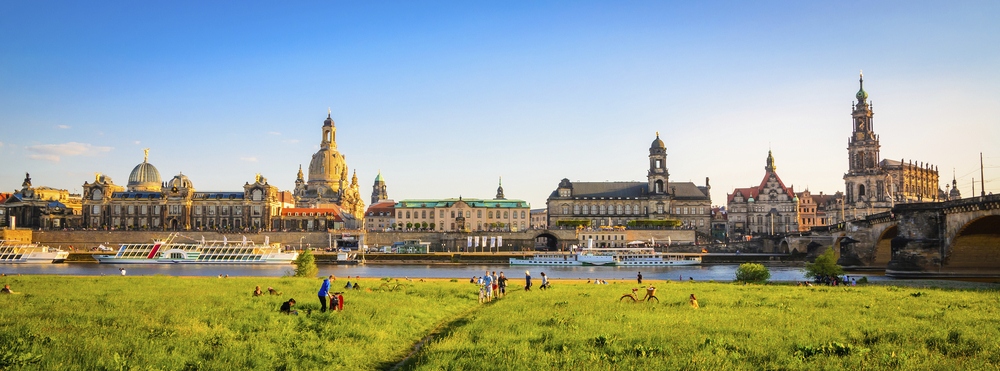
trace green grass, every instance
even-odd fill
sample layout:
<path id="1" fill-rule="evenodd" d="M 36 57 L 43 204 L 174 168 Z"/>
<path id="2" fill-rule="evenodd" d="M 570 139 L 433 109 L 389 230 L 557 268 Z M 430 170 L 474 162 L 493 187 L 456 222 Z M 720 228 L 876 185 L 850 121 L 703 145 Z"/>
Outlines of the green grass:
<path id="1" fill-rule="evenodd" d="M 275 278 L 241 278 L 113 277 L 8 276 L 1 279 L 21 295 L 0 295 L 0 369 L 97 370 L 130 370 L 264 369 L 271 370 L 348 369 L 352 370 L 383 369 L 399 361 L 435 326 L 476 306 L 476 296 L 468 284 L 404 282 L 407 290 L 387 293 L 351 290 L 345 294 L 345 311 L 338 313 L 318 313 L 319 304 L 316 294 L 322 281 L 314 279 Z M 283 295 L 252 298 L 251 293 L 255 285 L 276 287 Z M 291 297 L 297 301 L 298 316 L 278 314 L 277 310 L 281 303 Z M 377 280 L 362 280 L 362 287 L 378 288 Z M 342 287 L 347 280 L 334 281 L 334 287 Z M 303 313 L 309 308 L 315 310 L 309 318 Z"/>
<path id="2" fill-rule="evenodd" d="M 618 298 L 636 284 L 588 285 L 555 281 L 552 290 L 524 292 L 514 280 L 508 297 L 483 305 L 477 304 L 475 287 L 466 282 L 400 282 L 406 290 L 390 292 L 348 291 L 345 312 L 292 316 L 276 313 L 281 302 L 294 296 L 299 310 L 317 309 L 319 280 L 286 278 L 229 278 L 17 276 L 0 278 L 21 294 L 0 296 L 0 369 L 91 370 L 134 370 L 259 369 L 263 370 L 388 369 L 408 354 L 414 345 L 434 330 L 435 336 L 406 364 L 409 369 L 481 370 L 496 369 L 683 369 L 698 370 L 759 369 L 819 370 L 826 369 L 998 369 L 1000 363 L 1000 292 L 993 290 L 978 291 L 886 286 L 846 287 L 747 286 L 725 283 L 656 282 L 660 304 L 618 302 Z M 250 294 L 255 285 L 275 287 L 285 295 L 253 298 Z M 686 298 L 697 294 L 701 309 L 691 309 Z M 362 280 L 364 287 L 378 288 L 380 280 Z"/>
<path id="3" fill-rule="evenodd" d="M 636 284 L 590 285 L 555 284 L 551 291 L 514 291 L 506 298 L 487 305 L 428 343 L 406 366 L 410 369 L 573 369 L 580 370 L 633 369 L 781 369 L 804 370 L 831 369 L 997 369 L 1000 362 L 1000 295 L 997 291 L 970 291 L 884 287 L 846 287 L 746 286 L 720 283 L 657 283 L 660 304 L 619 303 L 617 299 Z M 693 309 L 686 300 L 691 293 L 697 295 L 701 309 Z"/>

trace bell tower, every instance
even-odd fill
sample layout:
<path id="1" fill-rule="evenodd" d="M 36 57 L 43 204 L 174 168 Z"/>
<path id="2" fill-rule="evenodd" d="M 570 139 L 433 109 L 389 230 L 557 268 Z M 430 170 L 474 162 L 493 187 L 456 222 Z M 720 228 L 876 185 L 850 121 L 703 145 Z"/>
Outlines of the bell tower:
<path id="1" fill-rule="evenodd" d="M 853 131 L 848 143 L 849 169 L 845 175 L 846 203 L 881 201 L 886 197 L 882 192 L 883 180 L 878 176 L 881 172 L 879 161 L 879 136 L 873 132 L 873 107 L 871 102 L 867 100 L 868 95 L 863 86 L 863 73 L 859 79 L 860 88 L 856 95 L 857 101 L 852 104 L 852 111 Z"/>
<path id="2" fill-rule="evenodd" d="M 331 115 L 332 115 L 332 111 L 328 113 L 328 118 L 324 122 L 322 129 L 323 137 L 321 143 L 321 149 L 337 149 L 335 136 L 336 128 L 333 123 Z"/>
<path id="3" fill-rule="evenodd" d="M 657 131 L 655 140 L 653 141 L 649 150 L 649 168 L 647 176 L 648 182 L 648 193 L 652 195 L 664 195 L 668 194 L 669 174 L 666 165 L 666 160 L 667 156 L 665 147 Z"/>

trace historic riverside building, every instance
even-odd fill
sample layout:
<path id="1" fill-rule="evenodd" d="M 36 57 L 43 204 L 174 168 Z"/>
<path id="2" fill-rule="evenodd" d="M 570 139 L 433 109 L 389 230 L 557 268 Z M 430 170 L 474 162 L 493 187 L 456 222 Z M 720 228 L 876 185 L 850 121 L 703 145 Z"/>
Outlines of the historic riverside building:
<path id="1" fill-rule="evenodd" d="M 308 168 L 308 181 L 304 180 L 301 165 L 298 172 L 294 192 L 297 208 L 343 209 L 344 213 L 337 213 L 342 217 L 349 228 L 362 228 L 364 212 L 364 203 L 361 197 L 356 172 L 348 184 L 348 169 L 345 158 L 337 149 L 336 138 L 336 127 L 329 113 L 321 128 L 322 136 L 319 150 L 313 155 Z M 350 218 L 339 214 L 351 214 Z"/>
<path id="2" fill-rule="evenodd" d="M 495 198 L 491 200 L 481 199 L 472 199 L 460 197 L 456 199 L 423 199 L 403 200 L 395 204 L 395 230 L 415 229 L 441 231 L 520 231 L 529 228 L 530 206 L 527 201 L 512 199 L 506 199 L 501 185 L 498 189 Z"/>
<path id="3" fill-rule="evenodd" d="M 564 178 L 547 199 L 548 226 L 556 226 L 559 220 L 591 220 L 591 226 L 625 226 L 630 220 L 645 219 L 679 219 L 683 226 L 696 229 L 700 232 L 708 234 L 710 230 L 711 210 L 710 186 L 707 177 L 705 187 L 698 186 L 691 182 L 670 182 L 666 161 L 667 156 L 664 144 L 657 133 L 656 139 L 652 142 L 649 152 L 649 168 L 646 182 L 571 182 Z"/>
<path id="4" fill-rule="evenodd" d="M 758 186 L 736 189 L 731 193 L 727 195 L 727 221 L 731 238 L 738 238 L 743 235 L 788 233 L 799 231 L 798 216 L 798 206 L 799 200 L 796 196 L 792 187 L 786 187 L 775 171 L 774 158 L 769 150 L 765 168 L 766 173 Z"/>
<path id="5" fill-rule="evenodd" d="M 842 213 L 843 209 L 843 192 L 838 192 L 832 195 L 827 195 L 822 192 L 818 194 L 813 194 L 807 189 L 803 192 L 795 193 L 799 200 L 798 211 L 799 231 L 808 231 L 813 227 L 831 225 L 844 221 Z"/>
<path id="6" fill-rule="evenodd" d="M 257 174 L 254 183 L 246 182 L 242 191 L 226 192 L 196 192 L 194 185 L 187 176 L 180 173 L 167 182 L 161 182 L 160 173 L 148 160 L 148 149 L 144 161 L 135 167 L 130 174 L 126 188 L 116 185 L 109 176 L 97 174 L 93 183 L 85 182 L 83 186 L 83 226 L 90 228 L 129 229 L 161 229 L 178 230 L 207 229 L 223 231 L 258 230 L 269 230 L 278 227 L 277 222 L 281 208 L 280 193 L 277 187 L 268 184 L 267 179 Z"/>
<path id="7" fill-rule="evenodd" d="M 79 225 L 81 206 L 80 195 L 71 194 L 67 191 L 44 186 L 36 187 L 32 186 L 30 175 L 26 173 L 21 189 L 0 198 L 0 225 L 8 227 L 12 225 L 16 228 L 40 228 L 45 229 L 75 227 Z"/>
<path id="8" fill-rule="evenodd" d="M 844 175 L 845 185 L 845 202 L 846 217 L 850 219 L 860 218 L 873 214 L 888 211 L 897 203 L 923 202 L 938 201 L 939 191 L 939 179 L 937 167 L 924 163 L 902 160 L 898 161 L 886 159 L 880 160 L 880 151 L 879 136 L 873 132 L 873 107 L 863 87 L 863 74 L 859 80 L 860 88 L 856 95 L 857 101 L 852 107 L 853 131 L 848 143 L 849 171 Z"/>
<path id="9" fill-rule="evenodd" d="M 379 202 L 388 200 L 387 190 L 384 178 L 382 176 L 380 170 L 377 176 L 374 181 L 373 187 L 373 191 L 371 197 L 371 204 L 373 205 Z"/>

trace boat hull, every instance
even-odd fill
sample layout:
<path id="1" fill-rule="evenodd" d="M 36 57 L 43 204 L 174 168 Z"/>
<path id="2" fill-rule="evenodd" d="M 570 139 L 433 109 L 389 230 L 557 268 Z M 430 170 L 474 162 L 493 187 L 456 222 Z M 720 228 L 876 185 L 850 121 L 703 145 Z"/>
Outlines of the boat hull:
<path id="1" fill-rule="evenodd" d="M 578 261 L 572 260 L 567 260 L 561 261 L 557 260 L 551 261 L 535 261 L 528 259 L 524 259 L 510 258 L 510 265 L 538 266 L 580 266 L 584 264 Z"/>
<path id="2" fill-rule="evenodd" d="M 112 264 L 219 264 L 230 265 L 234 264 L 245 265 L 285 265 L 292 264 L 292 260 L 271 260 L 249 261 L 206 261 L 179 259 L 128 259 L 101 257 L 94 256 L 99 263 Z"/>

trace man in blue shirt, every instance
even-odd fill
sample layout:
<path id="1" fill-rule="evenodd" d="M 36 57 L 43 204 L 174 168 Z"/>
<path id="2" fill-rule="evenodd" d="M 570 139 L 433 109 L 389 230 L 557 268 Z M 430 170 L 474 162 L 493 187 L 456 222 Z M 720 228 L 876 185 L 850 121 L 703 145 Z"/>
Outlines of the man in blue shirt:
<path id="1" fill-rule="evenodd" d="M 319 300 L 321 304 L 320 312 L 325 312 L 327 309 L 327 303 L 330 286 L 330 278 L 325 278 L 318 293 Z"/>
<path id="2" fill-rule="evenodd" d="M 489 271 L 487 271 L 485 276 L 483 278 L 484 290 L 485 288 L 486 301 L 491 301 L 492 297 L 492 284 L 493 280 L 491 276 L 489 275 Z"/>

